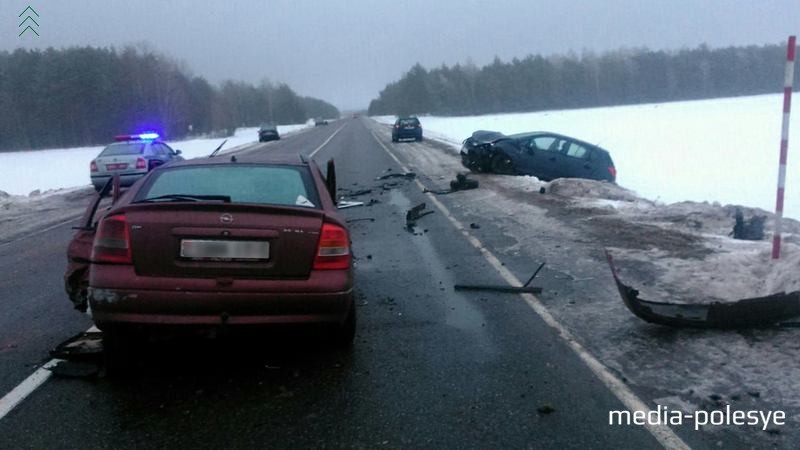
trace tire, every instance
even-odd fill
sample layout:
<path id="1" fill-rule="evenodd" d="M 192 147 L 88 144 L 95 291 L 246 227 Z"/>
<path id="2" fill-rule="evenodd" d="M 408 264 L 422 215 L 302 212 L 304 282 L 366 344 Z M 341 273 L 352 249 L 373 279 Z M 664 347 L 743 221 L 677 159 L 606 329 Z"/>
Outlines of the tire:
<path id="1" fill-rule="evenodd" d="M 421 142 L 423 141 L 423 137 L 421 136 L 420 136 L 414 140 L 418 141 L 416 142 Z"/>
<path id="2" fill-rule="evenodd" d="M 343 323 L 335 326 L 331 333 L 331 339 L 334 346 L 338 348 L 342 348 L 351 346 L 355 337 L 356 332 L 357 316 L 355 305 L 355 301 L 354 298 L 351 302 L 347 317 Z"/>
<path id="3" fill-rule="evenodd" d="M 492 157 L 490 164 L 491 171 L 498 174 L 513 174 L 514 172 L 513 164 L 510 158 L 506 154 L 502 153 L 498 153 Z"/>

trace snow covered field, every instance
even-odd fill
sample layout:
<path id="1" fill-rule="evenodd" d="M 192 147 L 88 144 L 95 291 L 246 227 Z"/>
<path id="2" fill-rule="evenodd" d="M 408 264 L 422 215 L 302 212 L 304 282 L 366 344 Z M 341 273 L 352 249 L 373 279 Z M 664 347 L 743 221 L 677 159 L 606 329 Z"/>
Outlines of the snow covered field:
<path id="1" fill-rule="evenodd" d="M 0 153 L 0 190 L 13 195 L 27 195 L 36 189 L 43 192 L 47 190 L 69 188 L 89 185 L 89 164 L 105 146 Z M 181 141 L 166 141 L 172 148 L 182 151 L 182 156 L 187 159 L 206 155 L 212 152 L 225 138 L 197 139 Z M 257 128 L 239 128 L 227 141 L 223 149 L 228 149 L 257 140 Z M 309 124 L 278 126 L 278 131 L 282 135 L 307 127 Z"/>
<path id="2" fill-rule="evenodd" d="M 457 152 L 463 140 L 476 130 L 494 130 L 509 134 L 528 131 L 552 131 L 572 136 L 601 146 L 610 151 L 618 171 L 618 183 L 648 199 L 669 203 L 687 200 L 738 204 L 774 211 L 782 112 L 782 94 L 759 96 L 600 108 L 462 117 L 422 117 L 421 121 L 426 136 L 447 141 Z M 791 125 L 785 210 L 788 217 L 800 218 L 800 179 L 795 168 L 800 167 L 800 125 L 795 114 Z M 383 123 L 393 123 L 395 117 L 384 116 L 374 118 Z"/>

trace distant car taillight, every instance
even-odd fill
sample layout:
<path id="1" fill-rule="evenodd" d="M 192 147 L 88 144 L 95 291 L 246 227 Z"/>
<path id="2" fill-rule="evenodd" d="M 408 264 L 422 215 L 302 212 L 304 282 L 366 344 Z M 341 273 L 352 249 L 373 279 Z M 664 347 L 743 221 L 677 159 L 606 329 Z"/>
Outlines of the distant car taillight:
<path id="1" fill-rule="evenodd" d="M 96 163 L 97 162 L 93 160 L 90 164 L 90 171 L 93 172 L 98 172 L 98 167 Z"/>
<path id="2" fill-rule="evenodd" d="M 615 167 L 614 166 L 610 166 L 609 165 L 608 170 L 612 178 L 612 180 L 615 180 L 617 175 L 617 171 Z"/>
<path id="3" fill-rule="evenodd" d="M 91 258 L 91 262 L 119 264 L 131 264 L 132 260 L 129 228 L 124 214 L 118 214 L 107 217 L 100 222 L 93 246 Z"/>
<path id="4" fill-rule="evenodd" d="M 347 230 L 340 226 L 329 223 L 323 223 L 317 253 L 313 266 L 313 270 L 340 270 L 349 268 L 351 261 L 350 244 Z"/>
<path id="5" fill-rule="evenodd" d="M 147 168 L 147 161 L 143 158 L 138 158 L 136 164 L 136 169 L 143 169 Z"/>

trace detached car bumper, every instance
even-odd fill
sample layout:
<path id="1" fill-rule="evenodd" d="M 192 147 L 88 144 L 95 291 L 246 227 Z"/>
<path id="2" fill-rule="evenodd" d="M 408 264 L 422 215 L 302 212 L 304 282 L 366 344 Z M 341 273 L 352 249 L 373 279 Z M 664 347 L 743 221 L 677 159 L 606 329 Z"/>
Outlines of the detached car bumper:
<path id="1" fill-rule="evenodd" d="M 347 317 L 353 300 L 352 275 L 347 271 L 313 271 L 307 280 L 229 280 L 222 283 L 215 279 L 143 277 L 135 275 L 133 266 L 110 266 L 92 265 L 88 298 L 95 324 L 101 329 L 106 326 L 127 325 L 252 325 L 322 323 L 342 324 Z"/>

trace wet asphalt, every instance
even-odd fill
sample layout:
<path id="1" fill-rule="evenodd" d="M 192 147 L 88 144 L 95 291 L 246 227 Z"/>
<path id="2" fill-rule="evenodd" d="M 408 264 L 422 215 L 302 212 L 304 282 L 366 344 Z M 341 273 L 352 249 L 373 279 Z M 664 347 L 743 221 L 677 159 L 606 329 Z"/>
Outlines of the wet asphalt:
<path id="1" fill-rule="evenodd" d="M 493 269 L 439 211 L 421 218 L 410 233 L 405 227 L 405 211 L 427 199 L 412 181 L 398 178 L 378 181 L 376 177 L 401 170 L 370 134 L 367 119 L 345 119 L 273 142 L 253 145 L 246 151 L 309 154 L 344 125 L 340 132 L 314 156 L 322 167 L 328 158 L 335 158 L 341 193 L 372 189 L 355 199 L 373 204 L 341 211 L 350 223 L 356 266 L 358 333 L 352 349 L 333 349 L 312 330 L 284 330 L 247 336 L 222 334 L 214 338 L 182 337 L 144 344 L 133 352 L 127 371 L 107 374 L 101 366 L 79 377 L 54 376 L 0 422 L 0 448 L 633 448 L 657 448 L 659 443 L 642 427 L 608 426 L 608 412 L 625 408 L 562 341 L 517 295 L 455 292 L 452 285 L 465 282 L 503 282 Z M 88 317 L 73 310 L 61 286 L 66 246 L 71 234 L 69 225 L 0 248 L 0 395 L 4 395 L 48 359 L 49 349 L 92 325 Z"/>

